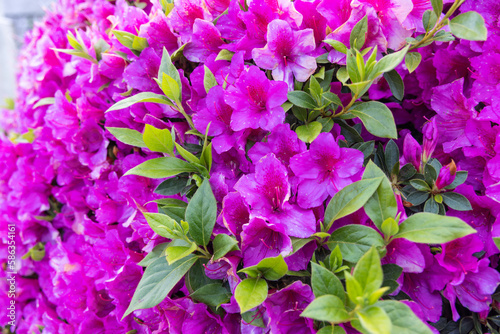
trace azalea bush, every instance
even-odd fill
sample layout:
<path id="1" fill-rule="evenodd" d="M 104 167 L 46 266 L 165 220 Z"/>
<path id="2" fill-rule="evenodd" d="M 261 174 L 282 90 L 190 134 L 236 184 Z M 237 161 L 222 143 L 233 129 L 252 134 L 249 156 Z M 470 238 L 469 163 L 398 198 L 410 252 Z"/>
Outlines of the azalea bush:
<path id="1" fill-rule="evenodd" d="M 4 311 L 15 301 L 15 319 L 2 312 L 0 325 L 5 333 L 371 333 L 499 333 L 500 317 L 497 290 L 499 284 L 500 208 L 500 70 L 500 5 L 494 0 L 399 0 L 391 1 L 373 0 L 153 0 L 149 2 L 117 0 L 60 0 L 26 37 L 21 55 L 16 104 L 3 110 L 0 119 L 0 189 L 2 232 L 0 305 Z M 15 290 L 12 296 L 10 277 L 15 272 Z"/>

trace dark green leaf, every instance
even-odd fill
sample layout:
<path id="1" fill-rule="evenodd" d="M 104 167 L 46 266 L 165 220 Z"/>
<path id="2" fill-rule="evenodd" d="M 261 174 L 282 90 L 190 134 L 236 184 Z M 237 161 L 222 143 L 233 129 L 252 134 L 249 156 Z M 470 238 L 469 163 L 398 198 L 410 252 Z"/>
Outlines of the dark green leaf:
<path id="1" fill-rule="evenodd" d="M 146 267 L 156 260 L 158 258 L 161 256 L 164 256 L 164 252 L 165 248 L 170 244 L 168 242 L 164 243 L 161 243 L 154 247 L 152 251 L 137 264 L 144 267 Z"/>
<path id="2" fill-rule="evenodd" d="M 332 272 L 325 268 L 311 261 L 312 268 L 311 281 L 312 288 L 315 296 L 317 298 L 324 295 L 334 295 L 338 297 L 344 304 L 346 299 L 345 295 L 344 288 L 340 280 Z"/>
<path id="3" fill-rule="evenodd" d="M 358 142 L 362 143 L 364 142 L 362 137 L 361 137 L 359 132 L 353 127 L 349 126 L 344 120 L 340 119 L 336 119 L 335 121 L 340 125 L 341 129 L 341 133 L 350 143 L 354 143 Z"/>
<path id="4" fill-rule="evenodd" d="M 377 189 L 383 178 L 379 176 L 378 178 L 361 180 L 351 184 L 345 187 L 336 194 L 329 203 L 325 212 L 325 218 L 324 222 L 327 227 L 324 231 L 329 231 L 334 221 L 350 214 L 360 209 L 364 205 Z"/>
<path id="5" fill-rule="evenodd" d="M 312 98 L 312 96 L 305 92 L 301 91 L 291 91 L 293 92 L 288 92 L 288 100 L 295 105 L 304 108 L 309 109 L 313 109 L 317 107 L 316 101 Z"/>
<path id="6" fill-rule="evenodd" d="M 457 171 L 455 177 L 454 181 L 448 186 L 444 188 L 447 189 L 453 189 L 462 184 L 466 181 L 468 174 L 468 172 L 466 171 Z"/>
<path id="7" fill-rule="evenodd" d="M 485 22 L 482 16 L 478 13 L 474 11 L 468 11 L 457 16 L 450 21 L 450 29 L 453 34 L 457 37 L 462 39 L 476 41 L 485 41 L 488 35 L 487 30 L 485 26 Z"/>
<path id="8" fill-rule="evenodd" d="M 396 280 L 401 276 L 403 269 L 403 268 L 395 264 L 390 263 L 388 264 L 384 264 L 382 267 L 383 272 L 384 280 Z"/>
<path id="9" fill-rule="evenodd" d="M 185 283 L 188 290 L 191 293 L 197 290 L 206 285 L 211 284 L 220 283 L 220 281 L 214 280 L 208 278 L 205 273 L 205 269 L 204 265 L 208 263 L 207 259 L 200 258 L 191 268 L 186 275 Z"/>
<path id="10" fill-rule="evenodd" d="M 433 185 L 435 181 L 437 178 L 437 174 L 436 170 L 431 164 L 427 163 L 424 168 L 424 174 L 425 180 L 429 185 Z"/>
<path id="11" fill-rule="evenodd" d="M 122 319 L 132 312 L 138 309 L 147 309 L 155 306 L 165 299 L 168 294 L 182 278 L 195 262 L 198 258 L 193 255 L 189 255 L 189 256 L 171 265 L 169 265 L 164 257 L 160 257 L 148 266 L 134 294 L 130 304 L 123 316 Z"/>
<path id="12" fill-rule="evenodd" d="M 338 245 L 345 260 L 355 263 L 373 246 L 378 247 L 383 247 L 385 244 L 383 239 L 379 233 L 374 229 L 370 227 L 362 225 L 346 225 L 334 231 L 328 240 L 327 244 L 331 250 Z"/>
<path id="13" fill-rule="evenodd" d="M 176 158 L 170 157 L 162 157 L 145 161 L 145 162 L 131 169 L 124 174 L 127 175 L 137 175 L 150 178 L 164 178 L 174 176 L 181 173 L 186 172 L 197 172 L 197 169 L 191 164 L 185 161 Z"/>
<path id="14" fill-rule="evenodd" d="M 186 211 L 186 219 L 189 224 L 189 233 L 195 242 L 199 245 L 206 246 L 210 240 L 217 216 L 217 203 L 208 180 L 204 180 L 201 186 L 196 192 L 188 204 Z"/>
<path id="15" fill-rule="evenodd" d="M 429 192 L 425 191 L 418 191 L 410 193 L 406 200 L 415 206 L 419 205 L 423 203 L 429 198 L 430 194 Z"/>
<path id="16" fill-rule="evenodd" d="M 434 11 L 437 17 L 439 17 L 441 14 L 443 10 L 443 0 L 431 0 L 431 3 Z"/>
<path id="17" fill-rule="evenodd" d="M 333 324 L 341 323 L 346 322 L 350 319 L 349 315 L 344 306 L 344 304 L 341 299 L 333 295 L 324 295 L 312 301 L 302 313 L 301 316 L 321 321 L 326 321 Z"/>
<path id="18" fill-rule="evenodd" d="M 393 115 L 389 108 L 384 104 L 377 101 L 369 101 L 371 102 L 360 103 L 352 107 L 349 111 L 351 113 L 357 117 L 359 117 L 369 132 L 376 136 L 386 138 L 397 138 L 397 131 Z"/>
<path id="19" fill-rule="evenodd" d="M 452 209 L 459 211 L 464 211 L 473 210 L 469 201 L 466 197 L 462 195 L 457 193 L 449 192 L 450 193 L 445 193 L 441 194 L 443 198 L 445 204 Z"/>
<path id="20" fill-rule="evenodd" d="M 391 91 L 395 98 L 401 101 L 403 99 L 404 95 L 404 83 L 401 77 L 397 71 L 393 70 L 388 72 L 384 73 L 384 77 L 389 85 Z"/>
<path id="21" fill-rule="evenodd" d="M 239 283 L 235 290 L 234 296 L 240 308 L 240 313 L 244 313 L 249 310 L 258 306 L 266 300 L 268 292 L 268 286 L 266 280 L 257 278 L 247 278 Z"/>
<path id="22" fill-rule="evenodd" d="M 166 196 L 170 196 L 175 195 L 179 193 L 183 190 L 187 183 L 187 178 L 177 176 L 172 178 L 171 178 L 164 181 L 158 185 L 154 192 L 158 194 Z"/>
<path id="23" fill-rule="evenodd" d="M 110 127 L 106 127 L 107 130 L 119 141 L 128 145 L 139 147 L 147 147 L 143 140 L 141 133 L 137 131 L 132 129 L 122 128 Z"/>
<path id="24" fill-rule="evenodd" d="M 417 172 L 414 166 L 413 166 L 410 162 L 402 167 L 399 174 L 399 178 L 402 180 L 407 180 L 413 177 L 416 173 Z"/>
<path id="25" fill-rule="evenodd" d="M 433 197 L 430 197 L 425 203 L 424 208 L 424 212 L 436 214 L 440 213 L 439 212 L 439 204 L 435 201 Z"/>
<path id="26" fill-rule="evenodd" d="M 382 177 L 382 181 L 372 196 L 368 200 L 364 206 L 364 209 L 366 213 L 378 228 L 380 229 L 383 221 L 390 217 L 394 217 L 397 213 L 397 203 L 390 183 L 382 170 L 371 161 L 369 161 L 366 167 L 363 175 L 363 179 L 374 179 L 372 178 Z"/>
<path id="27" fill-rule="evenodd" d="M 391 172 L 394 166 L 399 162 L 399 158 L 400 156 L 398 147 L 394 141 L 390 140 L 387 144 L 385 148 L 384 154 L 385 156 L 385 161 L 388 172 Z"/>
<path id="28" fill-rule="evenodd" d="M 410 183 L 416 190 L 420 191 L 429 192 L 431 189 L 428 184 L 424 181 L 419 179 L 413 179 L 415 180 L 411 180 Z"/>
<path id="29" fill-rule="evenodd" d="M 120 101 L 111 106 L 106 112 L 123 109 L 131 106 L 137 103 L 144 102 L 149 102 L 161 104 L 165 104 L 170 106 L 174 106 L 172 102 L 166 97 L 162 95 L 157 94 L 148 92 L 142 92 L 130 97 Z"/>
<path id="30" fill-rule="evenodd" d="M 324 100 L 326 100 L 328 103 L 333 104 L 337 106 L 342 106 L 342 103 L 340 99 L 336 94 L 329 92 L 324 92 L 322 96 Z"/>
<path id="31" fill-rule="evenodd" d="M 200 160 L 193 154 L 188 151 L 180 145 L 177 143 L 175 143 L 175 146 L 178 154 L 182 156 L 186 161 L 199 164 L 200 162 Z"/>
<path id="32" fill-rule="evenodd" d="M 189 297 L 195 300 L 211 306 L 217 307 L 222 304 L 226 303 L 230 300 L 231 294 L 229 290 L 221 285 L 222 284 L 214 283 L 203 286 L 189 295 Z"/>
<path id="33" fill-rule="evenodd" d="M 440 244 L 448 242 L 453 240 L 476 232 L 475 230 L 459 218 L 438 215 L 430 213 L 416 213 L 408 218 L 400 224 L 400 231 L 394 238 L 403 238 L 417 243 Z"/>
<path id="34" fill-rule="evenodd" d="M 233 238 L 226 234 L 219 234 L 214 238 L 213 243 L 214 252 L 213 256 L 213 260 L 217 260 L 221 258 L 227 254 L 229 252 L 233 250 L 238 249 L 238 242 Z"/>
<path id="35" fill-rule="evenodd" d="M 426 32 L 428 32 L 432 30 L 435 26 L 437 22 L 438 18 L 438 17 L 435 12 L 430 10 L 426 10 L 423 15 L 422 20 L 423 26 Z"/>

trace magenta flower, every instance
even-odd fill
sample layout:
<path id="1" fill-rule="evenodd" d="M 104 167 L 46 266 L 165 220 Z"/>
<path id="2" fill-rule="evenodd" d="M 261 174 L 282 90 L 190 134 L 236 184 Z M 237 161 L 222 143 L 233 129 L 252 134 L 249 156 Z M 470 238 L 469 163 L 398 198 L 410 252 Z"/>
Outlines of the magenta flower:
<path id="1" fill-rule="evenodd" d="M 293 77 L 299 81 L 304 82 L 313 74 L 317 67 L 315 58 L 309 55 L 316 47 L 314 39 L 314 34 L 312 29 L 306 29 L 298 31 L 293 31 L 289 23 L 285 21 L 277 19 L 268 24 L 267 39 L 267 45 L 263 48 L 253 50 L 252 55 L 257 65 L 265 69 L 272 70 L 273 79 L 286 82 L 290 90 L 293 90 Z"/>
<path id="2" fill-rule="evenodd" d="M 436 180 L 435 184 L 438 189 L 442 189 L 449 185 L 454 181 L 457 169 L 456 170 L 456 165 L 454 161 L 452 159 L 452 162 L 447 165 L 442 167 Z"/>
<path id="3" fill-rule="evenodd" d="M 428 161 L 432 155 L 436 147 L 438 139 L 438 131 L 436 123 L 436 118 L 434 117 L 428 122 L 424 124 L 423 131 L 423 154 L 422 158 L 424 161 Z"/>
<path id="4" fill-rule="evenodd" d="M 272 223 L 283 227 L 288 235 L 303 238 L 307 237 L 314 233 L 316 229 L 316 220 L 312 211 L 304 210 L 295 205 L 289 203 L 290 193 L 290 185 L 288 181 L 287 168 L 271 153 L 261 159 L 256 166 L 255 173 L 246 175 L 241 178 L 234 187 L 240 193 L 251 208 L 251 215 L 266 218 Z"/>
<path id="5" fill-rule="evenodd" d="M 233 131 L 238 131 L 250 128 L 255 129 L 260 128 L 270 131 L 277 125 L 283 122 L 285 114 L 281 105 L 287 101 L 287 85 L 281 82 L 274 82 L 268 79 L 263 72 L 256 67 L 252 66 L 245 72 L 240 77 L 233 86 L 228 87 L 225 97 L 225 101 L 234 109 L 231 119 L 231 127 Z"/>
<path id="6" fill-rule="evenodd" d="M 196 18 L 194 24 L 192 38 L 191 42 L 187 44 L 184 50 L 184 54 L 189 61 L 196 62 L 204 62 L 208 56 L 213 53 L 216 54 L 220 51 L 220 47 L 224 44 L 221 37 L 221 34 L 212 22 L 211 22 Z"/>
<path id="7" fill-rule="evenodd" d="M 352 149 L 339 147 L 332 134 L 328 133 L 321 133 L 311 144 L 309 151 L 299 154 L 290 159 L 290 166 L 295 175 L 302 179 L 298 187 L 297 203 L 303 208 L 310 208 L 318 206 L 329 196 L 333 196 L 340 190 L 347 185 L 361 178 L 360 172 L 362 168 L 364 157 L 360 151 Z"/>
<path id="8" fill-rule="evenodd" d="M 410 163 L 416 168 L 414 169 L 420 170 L 421 166 L 422 154 L 422 148 L 418 142 L 414 139 L 411 133 L 407 133 L 404 138 L 403 147 L 403 155 L 405 163 Z"/>

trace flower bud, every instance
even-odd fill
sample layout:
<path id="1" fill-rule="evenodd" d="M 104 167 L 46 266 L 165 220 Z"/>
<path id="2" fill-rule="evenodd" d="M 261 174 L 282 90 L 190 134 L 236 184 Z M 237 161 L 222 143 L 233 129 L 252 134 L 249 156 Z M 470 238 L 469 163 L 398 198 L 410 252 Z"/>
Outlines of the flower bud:
<path id="1" fill-rule="evenodd" d="M 404 139 L 403 146 L 403 156 L 407 163 L 411 163 L 418 171 L 420 169 L 422 153 L 422 149 L 418 142 L 414 139 L 410 133 L 407 133 Z"/>
<path id="2" fill-rule="evenodd" d="M 423 159 L 424 163 L 428 161 L 432 155 L 435 149 L 437 144 L 438 132 L 436 124 L 436 119 L 434 116 L 430 121 L 425 124 L 423 128 Z"/>
<path id="3" fill-rule="evenodd" d="M 451 184 L 454 181 L 457 169 L 456 170 L 456 165 L 454 161 L 452 159 L 452 162 L 445 166 L 441 168 L 437 179 L 435 184 L 438 189 L 442 189 L 447 186 Z"/>

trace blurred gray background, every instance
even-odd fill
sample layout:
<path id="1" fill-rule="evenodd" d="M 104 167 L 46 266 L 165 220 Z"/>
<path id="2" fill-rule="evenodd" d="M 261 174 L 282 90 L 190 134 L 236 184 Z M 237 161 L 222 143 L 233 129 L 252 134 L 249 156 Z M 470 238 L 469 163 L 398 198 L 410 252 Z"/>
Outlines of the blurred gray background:
<path id="1" fill-rule="evenodd" d="M 16 59 L 18 50 L 22 44 L 24 34 L 33 26 L 33 22 L 42 17 L 44 13 L 43 8 L 48 7 L 53 0 L 0 0 L 0 106 L 4 105 L 5 98 L 14 97 L 15 91 L 15 75 L 17 71 L 17 64 Z"/>

